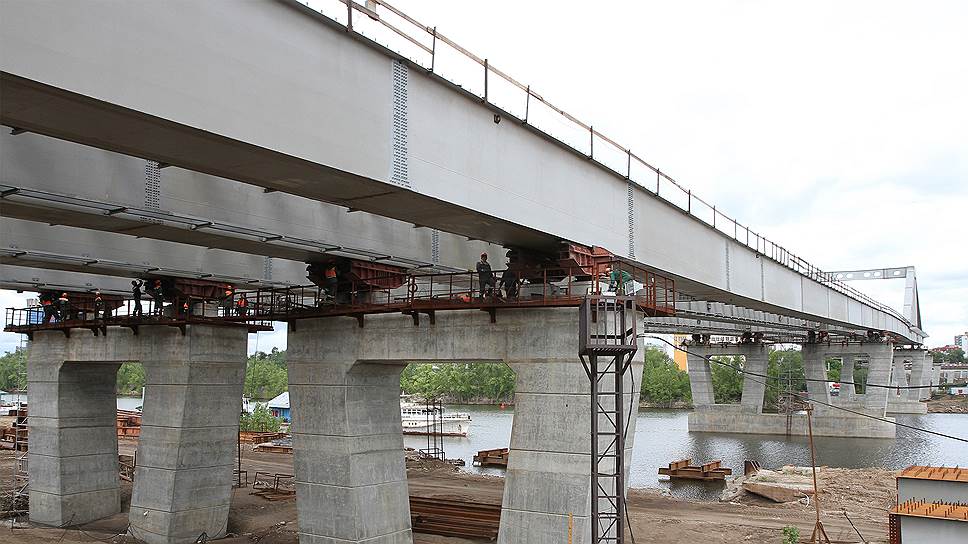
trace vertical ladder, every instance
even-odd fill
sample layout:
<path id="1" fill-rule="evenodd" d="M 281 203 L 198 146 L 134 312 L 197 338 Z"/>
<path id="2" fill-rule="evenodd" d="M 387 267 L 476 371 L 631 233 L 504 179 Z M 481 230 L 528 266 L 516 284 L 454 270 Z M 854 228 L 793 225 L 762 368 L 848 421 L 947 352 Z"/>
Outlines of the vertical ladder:
<path id="1" fill-rule="evenodd" d="M 582 302 L 580 322 L 580 358 L 590 382 L 590 428 L 591 498 L 590 511 L 592 544 L 624 543 L 625 525 L 625 434 L 627 427 L 624 398 L 624 376 L 629 370 L 637 348 L 635 327 L 636 319 L 634 302 L 630 297 L 608 296 L 589 296 Z"/>

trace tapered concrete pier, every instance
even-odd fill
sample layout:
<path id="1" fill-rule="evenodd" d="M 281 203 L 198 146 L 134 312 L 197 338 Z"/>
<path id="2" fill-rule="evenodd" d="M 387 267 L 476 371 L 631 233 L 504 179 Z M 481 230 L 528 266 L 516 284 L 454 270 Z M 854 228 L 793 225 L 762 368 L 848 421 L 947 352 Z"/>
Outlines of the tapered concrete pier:
<path id="1" fill-rule="evenodd" d="M 217 538 L 226 534 L 235 462 L 245 369 L 247 332 L 244 328 L 189 325 L 184 336 L 178 329 L 170 327 L 143 327 L 139 336 L 146 379 L 144 414 L 129 517 L 131 535 L 149 544 L 173 544 L 194 542 L 201 537 Z"/>
<path id="2" fill-rule="evenodd" d="M 35 332 L 28 363 L 30 445 L 28 468 L 30 483 L 30 520 L 53 527 L 82 524 L 120 512 L 116 410 L 117 369 L 124 362 L 143 362 L 148 380 L 130 514 L 130 535 L 149 544 L 179 544 L 196 542 L 200 537 L 219 538 L 226 532 L 245 368 L 246 327 L 190 324 L 182 328 L 147 324 L 138 326 L 138 334 L 126 327 L 109 327 L 97 336 L 87 329 Z"/>
<path id="3" fill-rule="evenodd" d="M 578 311 L 574 308 L 497 310 L 494 324 L 487 313 L 476 310 L 438 312 L 432 325 L 426 315 L 417 318 L 390 314 L 366 316 L 362 328 L 355 318 L 302 319 L 289 331 L 288 356 L 293 423 L 298 519 L 301 543 L 403 544 L 412 542 L 399 409 L 399 373 L 407 362 L 473 363 L 505 361 L 516 371 L 516 402 L 498 543 L 559 544 L 567 540 L 569 514 L 573 520 L 573 544 L 588 544 L 590 537 L 590 383 L 578 357 Z M 629 370 L 624 397 L 629 416 L 625 457 L 630 462 L 642 365 L 637 361 Z"/>
<path id="4" fill-rule="evenodd" d="M 116 375 L 121 362 L 109 351 L 99 350 L 89 331 L 78 331 L 74 338 L 67 338 L 61 331 L 37 331 L 32 344 L 27 365 L 29 398 L 29 450 L 28 454 L 30 521 L 44 525 L 63 526 L 82 524 L 118 513 L 121 509 L 118 467 L 118 449 L 116 431 Z"/>

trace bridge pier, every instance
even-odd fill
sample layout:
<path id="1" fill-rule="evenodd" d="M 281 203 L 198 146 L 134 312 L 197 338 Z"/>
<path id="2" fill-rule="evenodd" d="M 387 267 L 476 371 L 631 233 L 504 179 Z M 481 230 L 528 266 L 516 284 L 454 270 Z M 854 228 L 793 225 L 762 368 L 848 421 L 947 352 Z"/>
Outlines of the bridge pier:
<path id="1" fill-rule="evenodd" d="M 204 533 L 209 538 L 220 538 L 226 532 L 245 367 L 246 327 L 191 324 L 180 328 L 146 323 L 139 326 L 137 335 L 129 328 L 109 327 L 97 337 L 88 329 L 35 331 L 28 362 L 29 432 L 28 472 L 30 483 L 30 520 L 36 523 L 56 526 L 79 525 L 121 512 L 116 421 L 117 368 L 124 362 L 142 362 L 147 375 L 146 395 L 130 513 L 130 534 L 149 544 L 193 543 Z"/>
<path id="2" fill-rule="evenodd" d="M 171 544 L 195 542 L 203 534 L 214 540 L 226 534 L 235 462 L 246 360 L 247 332 L 245 328 L 189 325 L 184 336 L 178 329 L 170 327 L 142 327 L 139 335 L 146 378 L 145 401 L 129 518 L 131 535 L 149 544 Z"/>
<path id="3" fill-rule="evenodd" d="M 892 380 L 892 385 L 907 386 L 930 385 L 924 382 L 926 375 L 925 369 L 927 357 L 927 350 L 917 349 L 896 349 L 894 353 Z M 907 389 L 889 390 L 887 412 L 898 414 L 927 414 L 927 405 L 920 400 L 930 398 L 930 389 Z M 905 370 L 906 363 L 911 363 L 911 371 L 909 380 Z"/>
<path id="4" fill-rule="evenodd" d="M 805 436 L 807 432 L 806 416 L 802 413 L 794 413 L 788 422 L 787 414 L 765 413 L 753 407 L 757 402 L 762 406 L 762 391 L 767 385 L 754 383 L 765 379 L 744 375 L 743 401 L 740 405 L 714 404 L 709 366 L 704 357 L 714 356 L 745 355 L 748 369 L 758 374 L 765 374 L 765 363 L 768 359 L 768 347 L 752 344 L 717 344 L 707 346 L 690 344 L 688 363 L 694 410 L 689 416 L 689 432 L 714 432 L 731 433 Z M 892 344 L 884 343 L 845 346 L 818 344 L 805 344 L 802 351 L 806 377 L 825 381 L 807 382 L 809 396 L 822 402 L 883 418 L 887 404 L 886 389 L 870 390 L 867 394 L 831 400 L 826 379 L 825 358 L 836 357 L 853 362 L 853 358 L 859 356 L 870 359 L 869 383 L 887 383 L 892 359 Z M 813 433 L 818 436 L 894 438 L 895 430 L 892 424 L 817 404 L 813 417 Z M 747 400 L 747 394 L 754 395 Z"/>
<path id="5" fill-rule="evenodd" d="M 61 331 L 39 331 L 35 333 L 27 364 L 29 400 L 29 450 L 28 454 L 30 521 L 44 525 L 65 526 L 82 524 L 121 512 L 116 425 L 116 374 L 121 362 L 92 347 L 90 331 L 74 330 L 75 338 L 67 338 Z"/>
<path id="6" fill-rule="evenodd" d="M 292 408 L 299 533 L 301 543 L 407 544 L 412 541 L 399 407 L 399 373 L 408 362 L 468 363 L 505 361 L 516 373 L 515 411 L 498 543 L 559 544 L 567 539 L 569 514 L 573 520 L 573 543 L 588 544 L 590 537 L 590 383 L 578 357 L 578 312 L 576 308 L 498 310 L 493 324 L 488 313 L 477 310 L 438 311 L 433 322 L 395 314 L 367 315 L 363 322 L 343 317 L 299 320 L 289 331 L 288 359 Z M 631 457 L 642 362 L 632 364 L 624 398 L 631 414 L 627 431 L 626 468 Z"/>

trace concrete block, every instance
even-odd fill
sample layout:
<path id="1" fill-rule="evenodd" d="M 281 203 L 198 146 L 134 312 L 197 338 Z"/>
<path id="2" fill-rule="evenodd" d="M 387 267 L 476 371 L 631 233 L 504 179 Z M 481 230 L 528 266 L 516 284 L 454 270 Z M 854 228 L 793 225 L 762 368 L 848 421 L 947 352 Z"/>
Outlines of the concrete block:
<path id="1" fill-rule="evenodd" d="M 402 435 L 399 431 L 391 434 L 348 437 L 298 433 L 293 436 L 294 456 L 294 473 L 301 482 L 343 486 L 362 486 L 406 480 L 405 461 L 401 451 L 403 447 Z"/>
<path id="2" fill-rule="evenodd" d="M 57 527 L 78 524 L 82 524 L 114 515 L 121 511 L 120 488 L 116 488 L 98 490 L 72 494 L 49 493 L 31 488 L 29 492 L 30 514 L 30 519 L 32 523 Z"/>
<path id="3" fill-rule="evenodd" d="M 364 543 L 374 538 L 408 531 L 410 524 L 410 517 L 408 488 L 405 480 L 372 485 L 347 487 L 308 483 L 297 483 L 297 507 L 299 532 L 303 533 L 354 542 Z M 338 507 L 319 508 L 319 505 L 334 505 Z"/>

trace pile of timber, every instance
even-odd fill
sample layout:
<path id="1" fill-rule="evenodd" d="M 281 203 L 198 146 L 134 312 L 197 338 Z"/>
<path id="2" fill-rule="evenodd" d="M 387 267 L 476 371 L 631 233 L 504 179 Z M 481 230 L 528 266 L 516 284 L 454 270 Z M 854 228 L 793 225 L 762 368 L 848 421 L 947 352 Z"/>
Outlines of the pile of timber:
<path id="1" fill-rule="evenodd" d="M 239 431 L 239 440 L 241 443 L 254 444 L 260 444 L 269 442 L 286 437 L 286 433 L 278 432 Z"/>
<path id="2" fill-rule="evenodd" d="M 732 474 L 732 469 L 721 467 L 722 460 L 713 461 L 699 466 L 691 466 L 691 459 L 685 459 L 675 462 L 669 463 L 668 468 L 659 468 L 658 475 L 666 475 L 673 478 L 704 480 L 725 480 L 725 477 Z"/>
<path id="3" fill-rule="evenodd" d="M 131 437 L 136 438 L 140 436 L 140 431 L 142 423 L 142 416 L 141 412 L 118 409 L 116 416 L 117 438 Z"/>
<path id="4" fill-rule="evenodd" d="M 0 449 L 8 449 L 26 452 L 28 448 L 28 427 L 27 420 L 28 414 L 26 405 L 23 405 L 19 408 L 10 408 L 6 416 L 15 418 L 12 425 L 8 427 L 0 428 Z"/>
<path id="5" fill-rule="evenodd" d="M 498 448 L 500 449 L 480 450 L 473 458 L 473 466 L 489 466 L 502 467 L 506 468 L 508 463 L 509 448 Z"/>
<path id="6" fill-rule="evenodd" d="M 429 498 L 410 496 L 411 519 L 413 531 L 423 533 L 451 537 L 495 540 L 497 537 L 501 514 L 501 504 L 483 504 L 447 499 Z"/>
<path id="7" fill-rule="evenodd" d="M 284 434 L 281 438 L 277 438 L 271 441 L 256 445 L 253 449 L 254 452 L 260 452 L 279 453 L 292 454 L 293 452 L 292 439 Z"/>

